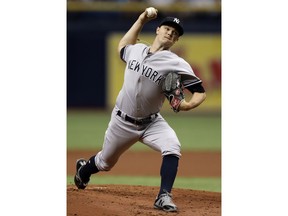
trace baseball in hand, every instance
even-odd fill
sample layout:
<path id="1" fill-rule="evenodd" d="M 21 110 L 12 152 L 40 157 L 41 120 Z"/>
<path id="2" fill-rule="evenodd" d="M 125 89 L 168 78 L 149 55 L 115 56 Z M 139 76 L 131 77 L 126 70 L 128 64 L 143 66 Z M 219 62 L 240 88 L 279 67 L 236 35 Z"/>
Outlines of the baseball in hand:
<path id="1" fill-rule="evenodd" d="M 150 17 L 148 18 L 153 17 L 157 15 L 157 9 L 156 9 L 153 7 L 148 7 L 150 8 L 146 8 L 147 14 L 146 12 L 147 17 Z"/>

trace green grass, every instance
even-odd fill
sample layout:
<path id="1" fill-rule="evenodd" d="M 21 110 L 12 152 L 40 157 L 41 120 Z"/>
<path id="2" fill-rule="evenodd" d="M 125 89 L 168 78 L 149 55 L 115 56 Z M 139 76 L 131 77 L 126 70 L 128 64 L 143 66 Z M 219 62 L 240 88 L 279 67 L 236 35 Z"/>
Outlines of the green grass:
<path id="1" fill-rule="evenodd" d="M 111 176 L 109 175 L 105 176 L 99 175 L 95 175 L 97 176 L 92 176 L 90 181 L 89 184 L 94 184 L 101 185 L 106 184 L 129 185 L 133 185 L 154 186 L 159 186 L 160 184 L 160 177 L 135 176 Z M 180 188 L 198 190 L 217 192 L 221 192 L 221 178 L 197 178 L 181 177 L 177 177 L 174 184 L 174 188 Z M 68 185 L 73 184 L 73 177 L 68 175 L 67 179 L 67 183 Z"/>
<path id="2" fill-rule="evenodd" d="M 182 147 L 182 151 L 188 150 L 191 151 L 221 151 L 221 115 L 202 115 L 178 113 L 164 113 L 163 116 L 175 131 L 180 139 Z M 104 135 L 110 119 L 110 112 L 105 112 L 71 110 L 67 112 L 67 149 L 72 150 L 91 150 L 100 149 L 103 143 Z M 91 178 L 90 184 L 123 184 L 134 185 L 155 186 L 159 186 L 160 182 L 160 177 L 134 176 L 120 176 L 102 175 L 100 174 Z M 221 178 L 199 178 L 177 177 L 174 186 L 176 188 L 183 188 L 208 191 L 221 192 Z M 136 143 L 131 149 L 137 151 L 149 150 L 148 147 L 140 143 Z M 67 184 L 73 184 L 73 176 L 67 176 Z"/>
<path id="3" fill-rule="evenodd" d="M 177 134 L 182 146 L 182 150 L 196 150 L 221 151 L 221 115 L 190 115 L 178 113 L 179 114 L 174 114 L 164 113 L 163 116 L 174 130 Z M 83 111 L 67 111 L 67 149 L 98 149 L 102 147 L 104 135 L 110 119 L 110 112 Z M 134 150 L 144 150 L 148 147 L 139 143 L 131 148 Z"/>

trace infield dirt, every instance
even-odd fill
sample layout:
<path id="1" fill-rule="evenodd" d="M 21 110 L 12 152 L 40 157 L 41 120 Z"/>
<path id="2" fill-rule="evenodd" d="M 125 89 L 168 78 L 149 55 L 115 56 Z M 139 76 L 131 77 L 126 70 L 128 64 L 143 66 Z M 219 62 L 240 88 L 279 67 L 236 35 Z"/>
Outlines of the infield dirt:
<path id="1" fill-rule="evenodd" d="M 154 216 L 169 215 L 192 216 L 221 216 L 221 192 L 215 192 L 199 191 L 195 190 L 174 188 L 172 192 L 174 201 L 180 210 L 176 213 L 168 213 L 154 209 L 153 204 L 155 197 L 158 193 L 159 187 L 143 186 L 115 185 L 88 185 L 85 190 L 79 190 L 73 185 L 67 185 L 67 215 L 70 216 L 111 216 L 150 215 Z M 221 177 L 221 154 L 218 152 L 183 152 L 179 167 L 178 176 L 195 177 Z M 159 176 L 159 168 L 161 164 L 161 156 L 155 152 L 129 152 L 124 153 L 114 168 L 109 172 L 104 175 L 134 175 Z M 75 175 L 75 160 L 81 157 L 87 159 L 92 155 L 96 153 L 92 151 L 67 151 L 67 175 Z"/>

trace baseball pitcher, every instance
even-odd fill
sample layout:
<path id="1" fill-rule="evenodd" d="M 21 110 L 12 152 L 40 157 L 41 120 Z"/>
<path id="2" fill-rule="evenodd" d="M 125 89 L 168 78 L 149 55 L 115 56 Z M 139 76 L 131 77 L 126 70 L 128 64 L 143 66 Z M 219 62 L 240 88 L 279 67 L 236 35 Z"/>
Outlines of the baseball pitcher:
<path id="1" fill-rule="evenodd" d="M 151 46 L 136 42 L 144 24 L 153 19 L 157 18 L 157 10 L 154 8 L 145 10 L 138 18 L 128 31 L 119 42 L 118 50 L 119 56 L 126 65 L 123 85 L 118 95 L 115 106 L 111 114 L 111 118 L 105 134 L 102 150 L 88 160 L 80 158 L 76 162 L 76 174 L 74 178 L 74 182 L 78 189 L 84 189 L 88 184 L 91 175 L 101 171 L 107 171 L 111 170 L 118 160 L 121 155 L 134 144 L 139 141 L 160 153 L 162 157 L 162 164 L 160 168 L 161 179 L 161 183 L 159 191 L 154 202 L 154 208 L 170 212 L 175 212 L 178 210 L 172 199 L 171 191 L 177 174 L 178 164 L 179 158 L 181 157 L 179 140 L 175 132 L 169 125 L 159 112 L 166 98 L 174 112 L 187 111 L 193 109 L 201 104 L 205 99 L 206 95 L 200 79 L 194 73 L 190 65 L 182 58 L 170 51 L 170 49 L 179 39 L 184 33 L 183 25 L 179 19 L 175 17 L 167 17 L 161 21 L 155 31 L 156 35 L 154 40 Z M 182 91 L 186 88 L 185 94 L 191 93 L 191 97 L 188 101 Z"/>

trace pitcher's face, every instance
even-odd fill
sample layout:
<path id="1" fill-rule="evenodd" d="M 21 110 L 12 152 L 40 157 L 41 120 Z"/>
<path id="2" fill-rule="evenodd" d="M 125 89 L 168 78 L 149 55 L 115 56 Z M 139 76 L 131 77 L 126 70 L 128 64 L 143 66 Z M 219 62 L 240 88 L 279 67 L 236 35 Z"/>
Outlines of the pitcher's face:
<path id="1" fill-rule="evenodd" d="M 169 48 L 173 46 L 176 41 L 178 41 L 179 37 L 179 33 L 178 32 L 174 27 L 166 25 L 161 25 L 163 26 L 158 27 L 156 31 L 157 36 L 159 39 L 160 43 L 163 43 L 164 46 Z"/>

